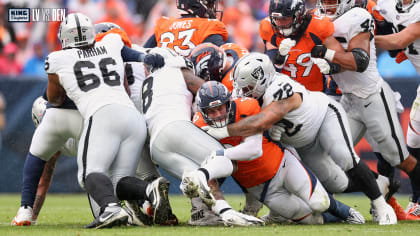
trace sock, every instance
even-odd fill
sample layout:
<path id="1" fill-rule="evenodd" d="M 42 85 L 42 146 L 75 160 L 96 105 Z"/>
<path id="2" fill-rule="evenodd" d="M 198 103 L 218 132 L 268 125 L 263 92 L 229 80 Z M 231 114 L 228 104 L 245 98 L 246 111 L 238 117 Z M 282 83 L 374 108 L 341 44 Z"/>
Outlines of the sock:
<path id="1" fill-rule="evenodd" d="M 420 186 L 418 185 L 416 185 L 415 181 L 411 181 L 411 177 L 410 176 L 410 181 L 412 189 L 413 194 L 412 192 L 411 201 L 414 202 L 419 202 L 420 204 Z M 409 153 L 417 159 L 417 165 L 419 165 L 420 159 L 420 148 L 414 148 L 407 146 Z M 414 176 L 413 177 L 414 179 Z"/>
<path id="2" fill-rule="evenodd" d="M 224 156 L 217 156 L 216 158 L 210 159 L 205 161 L 204 165 L 202 165 L 202 168 L 207 170 L 208 174 L 209 174 L 208 178 L 211 179 L 217 179 L 225 177 L 232 175 L 233 169 L 233 165 L 231 160 Z"/>
<path id="3" fill-rule="evenodd" d="M 408 172 L 408 175 L 410 179 L 413 191 L 412 200 L 414 202 L 420 202 L 420 163 L 418 160 L 415 167 L 409 174 Z"/>
<path id="4" fill-rule="evenodd" d="M 118 203 L 119 202 L 117 198 L 114 194 L 114 190 L 113 185 L 109 177 L 101 173 L 91 173 L 87 175 L 85 182 L 85 186 L 86 190 L 91 196 L 98 204 L 101 208 L 102 210 L 106 208 L 110 203 Z"/>
<path id="5" fill-rule="evenodd" d="M 116 191 L 118 199 L 123 200 L 139 200 L 144 201 L 147 197 L 146 193 L 146 189 L 148 184 L 149 183 L 145 181 L 131 176 L 127 176 L 122 178 L 118 181 Z"/>
<path id="6" fill-rule="evenodd" d="M 360 160 L 358 164 L 351 169 L 352 170 L 347 171 L 348 176 L 354 180 L 360 187 L 365 195 L 367 195 L 371 200 L 376 199 L 380 196 L 381 196 L 381 193 L 377 184 L 374 176 L 368 166 L 361 160 Z"/>
<path id="7" fill-rule="evenodd" d="M 349 213 L 350 207 L 344 204 L 333 198 L 334 197 L 330 194 L 328 194 L 328 196 L 330 200 L 330 205 L 326 212 L 328 212 L 342 220 L 346 220 L 350 214 Z"/>
<path id="8" fill-rule="evenodd" d="M 30 153 L 28 153 L 24 164 L 23 175 L 22 191 L 21 200 L 21 207 L 26 205 L 32 208 L 34 203 L 39 181 L 43 172 L 46 161 L 43 160 L 35 156 Z"/>
<path id="9" fill-rule="evenodd" d="M 394 177 L 394 172 L 395 168 L 388 163 L 382 156 L 380 153 L 375 152 L 375 156 L 376 155 L 378 160 L 377 165 L 377 169 L 379 174 L 387 177 L 391 179 Z"/>

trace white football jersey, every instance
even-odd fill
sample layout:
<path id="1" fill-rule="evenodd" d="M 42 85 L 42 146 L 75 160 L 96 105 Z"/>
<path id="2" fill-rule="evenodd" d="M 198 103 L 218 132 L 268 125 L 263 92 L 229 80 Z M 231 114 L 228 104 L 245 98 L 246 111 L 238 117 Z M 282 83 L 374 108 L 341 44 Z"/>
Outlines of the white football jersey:
<path id="1" fill-rule="evenodd" d="M 143 81 L 146 79 L 146 69 L 143 62 L 126 62 L 125 65 L 125 72 L 128 81 L 131 94 L 130 97 L 137 109 L 138 110 L 142 113 L 142 106 L 141 93 Z M 140 52 L 145 53 L 145 49 L 136 44 L 132 44 L 132 49 L 133 49 Z"/>
<path id="2" fill-rule="evenodd" d="M 161 54 L 165 59 L 165 66 L 149 75 L 143 83 L 142 92 L 142 101 L 143 109 L 148 127 L 150 138 L 151 138 L 150 145 L 152 145 L 154 140 L 159 132 L 168 124 L 174 121 L 182 120 L 189 121 L 191 120 L 191 109 L 193 97 L 192 93 L 188 89 L 180 68 L 187 67 L 184 58 L 175 54 L 169 54 L 163 53 Z"/>
<path id="3" fill-rule="evenodd" d="M 281 142 L 297 148 L 304 146 L 312 142 L 316 137 L 319 129 L 324 119 L 329 102 L 328 96 L 320 92 L 313 92 L 309 91 L 302 85 L 291 79 L 286 75 L 280 73 L 276 73 L 271 83 L 265 92 L 263 99 L 263 108 L 275 101 L 277 101 L 291 97 L 295 93 L 300 93 L 302 96 L 302 103 L 299 108 L 286 114 L 282 120 L 278 122 L 281 126 L 285 128 L 285 133 L 282 133 Z"/>
<path id="4" fill-rule="evenodd" d="M 115 34 L 107 34 L 100 42 L 96 42 L 94 47 L 85 50 L 74 48 L 62 50 L 50 53 L 46 60 L 45 67 L 46 73 L 58 74 L 60 83 L 65 90 L 68 96 L 76 105 L 84 119 L 88 118 L 94 114 L 97 110 L 106 105 L 111 104 L 118 104 L 135 108 L 133 103 L 130 99 L 124 87 L 124 66 L 121 55 L 121 50 L 124 45 L 119 35 Z"/>
<path id="5" fill-rule="evenodd" d="M 416 3 L 408 12 L 404 13 L 399 13 L 396 9 L 397 0 L 378 0 L 376 8 L 385 19 L 387 21 L 393 24 L 393 29 L 395 33 L 399 32 L 409 25 L 420 21 L 420 4 Z M 417 39 L 405 49 L 405 53 L 408 58 L 416 69 L 420 76 L 420 38 Z"/>
<path id="6" fill-rule="evenodd" d="M 359 97 L 364 98 L 381 90 L 382 79 L 377 69 L 376 58 L 376 49 L 373 36 L 374 34 L 374 21 L 370 13 L 366 10 L 362 8 L 353 8 L 334 20 L 334 33 L 333 35 L 347 51 L 348 45 L 352 38 L 363 32 L 369 32 L 372 34 L 370 42 L 370 60 L 367 69 L 362 73 L 354 71 L 346 71 L 332 75 L 333 78 L 343 93 L 351 93 Z"/>

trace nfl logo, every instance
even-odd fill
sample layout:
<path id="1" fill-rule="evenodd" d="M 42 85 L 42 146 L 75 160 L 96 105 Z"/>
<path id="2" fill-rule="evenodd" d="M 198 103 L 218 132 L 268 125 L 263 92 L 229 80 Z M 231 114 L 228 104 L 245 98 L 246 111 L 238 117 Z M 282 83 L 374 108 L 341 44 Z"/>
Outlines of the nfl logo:
<path id="1" fill-rule="evenodd" d="M 30 9 L 28 8 L 9 8 L 8 11 L 8 21 L 11 22 L 29 22 L 30 20 Z"/>

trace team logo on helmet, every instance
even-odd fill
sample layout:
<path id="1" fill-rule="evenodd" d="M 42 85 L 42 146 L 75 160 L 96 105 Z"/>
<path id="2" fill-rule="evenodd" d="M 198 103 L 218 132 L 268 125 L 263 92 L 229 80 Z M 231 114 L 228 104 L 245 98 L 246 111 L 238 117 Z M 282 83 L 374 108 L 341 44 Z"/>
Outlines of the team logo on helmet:
<path id="1" fill-rule="evenodd" d="M 264 71 L 262 67 L 260 66 L 255 69 L 254 70 L 251 74 L 252 77 L 257 80 L 260 80 L 264 78 Z"/>

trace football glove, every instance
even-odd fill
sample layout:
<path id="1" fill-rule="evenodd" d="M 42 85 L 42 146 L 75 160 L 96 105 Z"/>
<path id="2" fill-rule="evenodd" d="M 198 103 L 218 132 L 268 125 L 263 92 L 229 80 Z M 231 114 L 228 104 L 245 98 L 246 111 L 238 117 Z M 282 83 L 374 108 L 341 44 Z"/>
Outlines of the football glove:
<path id="1" fill-rule="evenodd" d="M 153 68 L 153 69 L 157 69 L 161 68 L 165 65 L 165 61 L 163 57 L 161 55 L 152 53 L 153 54 L 149 54 L 145 55 L 144 59 L 144 63 L 149 66 Z"/>
<path id="2" fill-rule="evenodd" d="M 247 215 L 244 214 L 236 211 L 230 208 L 222 212 L 220 215 L 223 221 L 226 226 L 263 226 L 265 222 L 253 216 Z"/>
<path id="3" fill-rule="evenodd" d="M 279 50 L 280 55 L 285 56 L 288 54 L 292 47 L 294 47 L 296 45 L 296 41 L 289 38 L 283 39 L 279 46 L 278 50 Z"/>
<path id="4" fill-rule="evenodd" d="M 225 126 L 221 128 L 216 128 L 209 126 L 204 126 L 200 128 L 205 131 L 211 136 L 217 139 L 218 140 L 228 137 L 229 137 L 229 132 L 228 134 L 227 126 Z"/>
<path id="5" fill-rule="evenodd" d="M 330 74 L 330 66 L 328 62 L 324 59 L 320 58 L 311 58 L 311 59 L 314 63 L 315 64 L 317 65 L 320 70 L 321 73 L 324 74 Z"/>
<path id="6" fill-rule="evenodd" d="M 279 125 L 274 125 L 268 130 L 269 136 L 270 136 L 272 140 L 276 141 L 280 141 L 282 133 L 283 133 L 285 132 L 285 128 Z"/>

